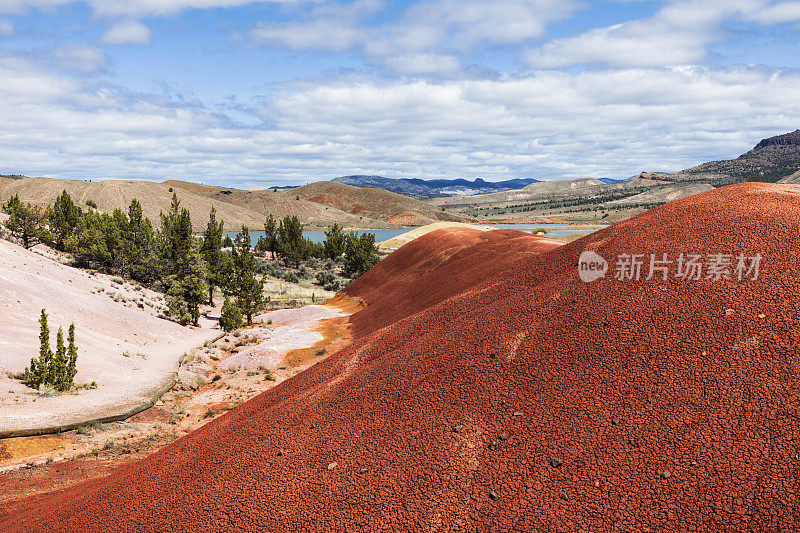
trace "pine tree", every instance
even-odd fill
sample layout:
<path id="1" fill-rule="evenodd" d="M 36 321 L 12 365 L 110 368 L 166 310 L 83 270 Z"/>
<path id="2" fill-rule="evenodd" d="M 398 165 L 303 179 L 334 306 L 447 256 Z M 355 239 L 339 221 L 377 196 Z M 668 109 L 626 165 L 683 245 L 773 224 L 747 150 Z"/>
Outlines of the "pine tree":
<path id="1" fill-rule="evenodd" d="M 47 383 L 52 385 L 57 390 L 62 391 L 68 388 L 66 379 L 68 362 L 67 357 L 67 351 L 64 342 L 63 330 L 59 327 L 57 334 L 56 347 L 56 351 L 49 370 Z"/>
<path id="2" fill-rule="evenodd" d="M 79 218 L 83 215 L 80 208 L 74 204 L 69 194 L 64 189 L 62 194 L 56 198 L 52 209 L 49 213 L 49 224 L 50 230 L 53 234 L 55 248 L 62 251 L 65 251 L 65 242 L 72 234 L 77 226 Z"/>
<path id="3" fill-rule="evenodd" d="M 154 245 L 154 232 L 150 220 L 144 217 L 142 207 L 138 199 L 133 198 L 129 207 L 127 219 L 122 237 L 124 257 L 129 267 L 131 277 L 139 281 L 146 282 L 152 281 L 158 277 L 158 269 L 153 257 Z"/>
<path id="4" fill-rule="evenodd" d="M 236 237 L 233 252 L 233 263 L 234 271 L 232 292 L 236 297 L 236 304 L 247 319 L 247 323 L 251 325 L 253 315 L 261 310 L 264 304 L 264 297 L 263 292 L 264 282 L 263 277 L 260 281 L 257 276 L 257 261 L 251 247 L 251 241 L 247 227 L 242 225 L 242 230 Z"/>
<path id="5" fill-rule="evenodd" d="M 50 368 L 53 355 L 50 346 L 50 336 L 46 311 L 42 308 L 40 318 L 40 342 L 39 357 L 31 359 L 31 363 L 30 367 L 25 369 L 25 375 L 24 379 L 28 385 L 34 388 L 38 388 L 40 384 L 46 383 L 50 375 Z"/>
<path id="6" fill-rule="evenodd" d="M 21 240 L 25 248 L 27 249 L 38 243 L 45 241 L 49 241 L 52 237 L 45 224 L 45 214 L 39 208 L 28 203 L 24 204 L 20 201 L 17 195 L 14 195 L 4 207 L 4 210 L 11 216 L 4 224 L 7 229 L 11 232 L 13 236 Z"/>
<path id="7" fill-rule="evenodd" d="M 166 297 L 170 314 L 184 324 L 189 323 L 197 324 L 199 317 L 199 305 L 203 302 L 208 289 L 207 280 L 207 266 L 199 251 L 196 241 L 193 235 L 190 215 L 187 209 L 181 208 L 177 195 L 173 194 L 171 209 L 167 215 L 161 214 L 162 224 L 160 239 L 160 255 L 162 268 L 165 275 Z"/>
<path id="8" fill-rule="evenodd" d="M 274 260 L 274 255 L 278 250 L 277 234 L 278 228 L 277 224 L 272 214 L 269 214 L 264 227 L 265 234 L 264 238 L 266 243 L 266 250 L 272 253 Z"/>
<path id="9" fill-rule="evenodd" d="M 277 235 L 277 246 L 279 251 L 287 261 L 291 261 L 295 263 L 295 268 L 299 267 L 300 262 L 308 257 L 308 248 L 306 239 L 304 239 L 302 225 L 297 216 L 287 216 L 278 224 Z"/>
<path id="10" fill-rule="evenodd" d="M 232 331 L 242 326 L 242 313 L 238 306 L 228 297 L 226 297 L 222 307 L 220 320 L 219 321 L 220 327 L 225 331 Z"/>
<path id="11" fill-rule="evenodd" d="M 75 327 L 73 322 L 68 329 L 68 339 L 67 354 L 68 358 L 67 365 L 66 376 L 65 380 L 67 385 L 66 389 L 70 388 L 74 383 L 74 378 L 77 372 L 76 361 L 77 363 L 77 347 L 75 343 Z"/>
<path id="12" fill-rule="evenodd" d="M 214 287 L 223 288 L 230 276 L 229 272 L 232 267 L 230 256 L 226 253 L 222 252 L 224 221 L 216 222 L 216 210 L 212 205 L 208 225 L 203 237 L 203 241 L 201 251 L 208 266 L 208 299 L 209 305 L 214 305 L 213 300 Z"/>
<path id="13" fill-rule="evenodd" d="M 364 233 L 358 237 L 353 231 L 346 237 L 344 269 L 347 274 L 352 277 L 357 277 L 361 275 L 378 263 L 379 259 L 375 245 L 375 234 L 371 233 Z"/>
<path id="14" fill-rule="evenodd" d="M 331 259 L 336 259 L 342 256 L 345 250 L 346 236 L 338 224 L 334 224 L 329 230 L 324 232 L 326 237 L 323 244 L 324 246 L 326 256 Z"/>

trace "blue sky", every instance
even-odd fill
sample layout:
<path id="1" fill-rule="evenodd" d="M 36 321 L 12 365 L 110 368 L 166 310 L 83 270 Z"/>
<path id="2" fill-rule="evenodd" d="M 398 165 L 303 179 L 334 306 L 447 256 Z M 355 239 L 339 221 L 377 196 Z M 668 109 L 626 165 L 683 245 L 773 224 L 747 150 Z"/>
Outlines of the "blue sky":
<path id="1" fill-rule="evenodd" d="M 800 128 L 800 54 L 800 1 L 756 0 L 699 1 L 463 0 L 278 0 L 259 2 L 241 0 L 0 0 L 0 172 L 78 178 L 186 179 L 243 188 L 300 183 L 349 174 L 379 174 L 393 177 L 510 179 L 515 178 L 627 177 L 643 170 L 677 170 L 712 159 L 735 157 L 762 138 Z"/>

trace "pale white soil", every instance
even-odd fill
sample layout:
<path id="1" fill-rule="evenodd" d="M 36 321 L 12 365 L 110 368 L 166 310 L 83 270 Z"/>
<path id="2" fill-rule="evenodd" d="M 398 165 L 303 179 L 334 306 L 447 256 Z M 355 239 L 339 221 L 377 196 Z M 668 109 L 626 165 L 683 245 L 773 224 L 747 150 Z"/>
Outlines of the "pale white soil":
<path id="1" fill-rule="evenodd" d="M 15 430 L 70 424 L 122 413 L 150 400 L 157 391 L 169 383 L 184 352 L 218 335 L 220 330 L 209 327 L 187 328 L 157 317 L 164 308 L 160 295 L 129 283 L 116 283 L 112 277 L 86 273 L 5 241 L 0 241 L 0 431 Z M 55 349 L 56 333 L 60 325 L 65 331 L 74 321 L 79 354 L 76 384 L 96 383 L 98 388 L 44 397 L 6 374 L 22 372 L 38 354 L 39 316 L 41 308 L 47 308 L 51 333 L 51 346 Z"/>
<path id="2" fill-rule="evenodd" d="M 291 350 L 310 347 L 324 338 L 322 334 L 314 331 L 324 320 L 348 315 L 342 311 L 331 306 L 312 305 L 294 309 L 279 309 L 256 317 L 256 321 L 266 325 L 266 321 L 272 320 L 271 326 L 246 329 L 247 335 L 265 339 L 258 344 L 237 353 L 221 362 L 220 366 L 225 368 L 254 370 L 259 368 L 274 369 Z"/>

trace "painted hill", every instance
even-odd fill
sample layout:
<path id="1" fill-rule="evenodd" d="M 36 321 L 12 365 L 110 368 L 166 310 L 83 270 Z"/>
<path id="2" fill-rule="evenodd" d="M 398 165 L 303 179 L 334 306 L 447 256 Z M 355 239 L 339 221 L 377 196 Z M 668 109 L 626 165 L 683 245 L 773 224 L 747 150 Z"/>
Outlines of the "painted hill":
<path id="1" fill-rule="evenodd" d="M 471 181 L 463 179 L 441 179 L 425 180 L 417 178 L 388 178 L 380 176 L 365 176 L 357 175 L 334 178 L 333 181 L 353 186 L 362 187 L 380 188 L 408 196 L 427 198 L 454 196 L 465 196 L 517 189 L 538 181 L 531 178 L 522 178 L 493 182 L 488 182 L 480 178 Z"/>
<path id="2" fill-rule="evenodd" d="M 156 531 L 179 530 L 381 531 L 385 530 L 538 531 L 682 530 L 701 531 L 792 531 L 800 529 L 797 456 L 800 392 L 795 346 L 800 342 L 800 281 L 796 274 L 800 229 L 798 186 L 742 183 L 681 199 L 563 246 L 514 232 L 435 231 L 407 244 L 349 287 L 346 294 L 363 298 L 369 305 L 352 317 L 355 341 L 332 356 L 151 456 L 103 478 L 0 509 L 0 529 L 7 531 Z M 742 254 L 763 256 L 758 280 L 615 279 L 611 276 L 586 284 L 577 277 L 578 257 L 588 249 L 612 262 L 621 254 Z"/>
<path id="3" fill-rule="evenodd" d="M 451 214 L 424 202 L 379 188 L 362 188 L 331 181 L 320 181 L 292 189 L 286 193 L 314 203 L 326 205 L 356 216 L 386 221 L 394 224 L 419 226 L 439 221 L 463 221 L 463 217 Z"/>

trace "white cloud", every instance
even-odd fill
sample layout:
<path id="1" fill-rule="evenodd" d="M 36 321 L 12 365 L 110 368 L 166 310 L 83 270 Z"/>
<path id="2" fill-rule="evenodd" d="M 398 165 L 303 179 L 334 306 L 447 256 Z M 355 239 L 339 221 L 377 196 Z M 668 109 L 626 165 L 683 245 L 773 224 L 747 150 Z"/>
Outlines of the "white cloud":
<path id="1" fill-rule="evenodd" d="M 765 9 L 764 0 L 708 0 L 701 2 L 690 0 L 677 0 L 668 3 L 651 18 L 629 21 L 611 26 L 593 29 L 572 37 L 555 39 L 526 54 L 527 63 L 536 68 L 552 68 L 584 63 L 598 63 L 616 66 L 666 66 L 700 62 L 705 58 L 708 45 L 719 40 L 724 35 L 720 27 L 723 21 L 734 18 L 751 17 Z"/>
<path id="2" fill-rule="evenodd" d="M 143 24 L 137 21 L 130 21 L 115 25 L 105 32 L 101 38 L 101 42 L 105 44 L 115 45 L 134 44 L 145 45 L 150 43 L 151 39 L 151 34 L 149 29 Z"/>
<path id="3" fill-rule="evenodd" d="M 708 160 L 736 156 L 765 136 L 796 129 L 800 103 L 795 97 L 800 74 L 754 69 L 707 69 L 695 67 L 580 72 L 540 72 L 517 79 L 439 82 L 354 83 L 346 80 L 285 92 L 261 110 L 265 125 L 246 128 L 228 119 L 220 109 L 91 83 L 72 76 L 57 75 L 28 60 L 5 53 L 0 58 L 0 113 L 7 127 L 0 133 L 0 158 L 10 170 L 40 175 L 86 177 L 195 178 L 242 187 L 258 186 L 259 176 L 269 183 L 283 179 L 296 182 L 351 173 L 378 173 L 393 176 L 506 178 L 510 176 L 559 177 L 598 176 L 629 176 L 641 170 L 675 170 Z"/>
<path id="4" fill-rule="evenodd" d="M 7 21 L 0 21 L 0 37 L 9 37 L 15 35 L 16 31 L 14 25 Z"/>
<path id="5" fill-rule="evenodd" d="M 461 68 L 457 55 L 471 50 L 481 43 L 508 44 L 542 36 L 548 23 L 568 16 L 579 6 L 575 0 L 496 0 L 489 2 L 482 0 L 429 0 L 415 4 L 406 9 L 397 21 L 381 25 L 367 25 L 366 21 L 384 7 L 384 2 L 377 0 L 360 0 L 349 4 L 329 3 L 315 8 L 299 19 L 284 23 L 262 23 L 252 30 L 251 35 L 256 43 L 283 46 L 295 49 L 320 48 L 339 51 L 355 48 L 363 50 L 372 59 L 384 63 L 402 73 L 413 74 L 452 74 Z"/>
<path id="6" fill-rule="evenodd" d="M 201 9 L 234 7 L 258 3 L 294 3 L 302 0 L 85 0 L 92 8 L 95 14 L 106 16 L 125 16 L 133 18 L 139 18 L 149 16 L 160 16 L 173 14 L 186 9 Z M 45 9 L 78 2 L 78 0 L 3 0 L 0 4 L 0 13 L 23 13 L 32 8 Z"/>
<path id="7" fill-rule="evenodd" d="M 83 73 L 93 73 L 99 71 L 109 63 L 109 58 L 105 53 L 98 49 L 91 46 L 80 44 L 69 44 L 53 49 L 50 53 L 51 57 L 59 67 L 65 70 Z"/>
<path id="8" fill-rule="evenodd" d="M 385 7 L 383 0 L 357 0 L 348 4 L 324 4 L 312 10 L 307 20 L 288 23 L 259 23 L 251 32 L 251 36 L 256 43 L 267 45 L 282 45 L 294 49 L 303 49 L 320 48 L 337 51 L 346 50 L 362 42 L 368 37 L 369 31 L 363 27 L 363 20 L 375 14 Z"/>
<path id="9" fill-rule="evenodd" d="M 760 7 L 749 12 L 747 18 L 750 20 L 763 24 L 773 24 L 789 22 L 794 22 L 800 20 L 800 2 L 794 1 L 788 2 L 780 2 L 772 5 Z"/>

